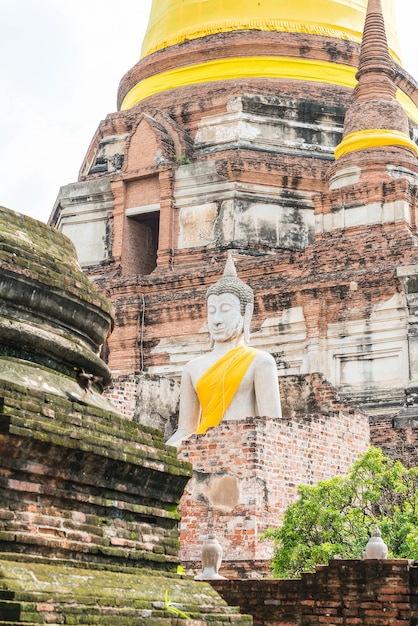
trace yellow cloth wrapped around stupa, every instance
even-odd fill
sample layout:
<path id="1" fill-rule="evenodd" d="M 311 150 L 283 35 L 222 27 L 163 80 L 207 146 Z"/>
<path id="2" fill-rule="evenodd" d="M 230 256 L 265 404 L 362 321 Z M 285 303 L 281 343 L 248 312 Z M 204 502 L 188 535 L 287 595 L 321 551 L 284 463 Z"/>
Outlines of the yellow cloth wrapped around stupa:
<path id="1" fill-rule="evenodd" d="M 270 31 L 308 34 L 360 42 L 367 8 L 367 0 L 239 0 L 153 0 L 148 27 L 142 46 L 142 60 L 157 52 L 187 41 L 201 39 L 213 34 L 241 31 Z M 351 88 L 356 86 L 356 67 L 345 63 L 342 57 L 326 61 L 304 55 L 299 56 L 266 56 L 265 51 L 260 55 L 255 45 L 253 56 L 224 57 L 220 55 L 207 61 L 195 63 L 192 57 L 180 57 L 178 66 L 159 71 L 140 80 L 123 96 L 120 106 L 122 110 L 129 109 L 149 97 L 178 88 L 221 80 L 258 79 L 256 78 L 311 81 Z M 382 0 L 387 38 L 392 57 L 399 63 L 399 43 L 397 38 L 394 0 Z M 403 91 L 399 90 L 398 98 L 412 119 L 418 120 L 417 107 Z"/>
<path id="2" fill-rule="evenodd" d="M 217 33 L 241 30 L 253 30 L 299 32 L 323 35 L 356 41 L 360 41 L 364 24 L 367 0 L 256 0 L 161 0 L 153 0 L 147 32 L 142 47 L 142 58 L 154 52 L 185 41 Z M 395 58 L 399 60 L 399 46 L 396 34 L 394 0 L 382 0 L 387 34 L 390 49 Z"/>
<path id="3" fill-rule="evenodd" d="M 218 425 L 230 404 L 238 389 L 249 367 L 256 355 L 257 350 L 246 346 L 239 346 L 230 350 L 202 375 L 198 381 L 196 386 L 196 390 L 202 411 L 200 423 L 196 434 L 202 434 L 206 432 L 209 427 L 213 427 Z"/>

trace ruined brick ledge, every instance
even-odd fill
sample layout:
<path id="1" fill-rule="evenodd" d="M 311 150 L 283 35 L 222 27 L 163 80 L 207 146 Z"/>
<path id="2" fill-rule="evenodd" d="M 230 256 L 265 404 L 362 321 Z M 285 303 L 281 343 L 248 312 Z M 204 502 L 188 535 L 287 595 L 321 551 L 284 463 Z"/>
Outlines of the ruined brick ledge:
<path id="1" fill-rule="evenodd" d="M 317 566 L 315 573 L 302 573 L 302 578 L 297 580 L 272 579 L 266 580 L 223 580 L 211 581 L 211 585 L 229 603 L 239 605 L 241 611 L 250 613 L 253 617 L 255 626 L 315 626 L 322 624 L 347 626 L 351 625 L 384 626 L 407 626 L 417 623 L 418 611 L 417 597 L 418 585 L 418 563 L 404 559 L 378 560 L 333 560 L 326 566 Z"/>

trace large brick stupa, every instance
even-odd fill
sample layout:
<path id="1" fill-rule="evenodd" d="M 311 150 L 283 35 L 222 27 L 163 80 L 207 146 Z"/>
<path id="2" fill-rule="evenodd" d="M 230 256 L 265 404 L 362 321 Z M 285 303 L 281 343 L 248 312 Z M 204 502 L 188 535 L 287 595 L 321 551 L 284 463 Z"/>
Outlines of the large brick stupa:
<path id="1" fill-rule="evenodd" d="M 367 415 L 372 442 L 382 445 L 386 452 L 411 464 L 416 462 L 415 406 L 418 386 L 417 305 L 417 169 L 418 85 L 401 66 L 392 0 L 261 1 L 236 3 L 231 1 L 154 0 L 141 58 L 121 80 L 117 110 L 100 123 L 81 166 L 79 180 L 61 189 L 50 221 L 74 240 L 82 267 L 115 308 L 115 329 L 106 346 L 106 358 L 114 380 L 110 398 L 126 418 L 172 432 L 176 419 L 182 365 L 209 347 L 204 301 L 205 290 L 221 276 L 227 251 L 233 249 L 238 274 L 256 293 L 251 345 L 269 351 L 276 360 L 283 402 L 283 418 L 290 427 L 315 415 L 326 420 L 333 437 L 351 413 Z M 339 449 L 351 451 L 344 461 L 327 468 L 328 475 L 345 471 L 349 458 L 369 444 L 366 427 L 357 447 L 348 429 L 343 428 Z M 296 483 L 308 467 L 296 443 L 289 453 L 302 462 Z M 276 449 L 278 467 L 284 466 L 284 455 Z M 321 473 L 302 477 L 314 481 Z M 199 468 L 204 479 L 208 467 Z"/>

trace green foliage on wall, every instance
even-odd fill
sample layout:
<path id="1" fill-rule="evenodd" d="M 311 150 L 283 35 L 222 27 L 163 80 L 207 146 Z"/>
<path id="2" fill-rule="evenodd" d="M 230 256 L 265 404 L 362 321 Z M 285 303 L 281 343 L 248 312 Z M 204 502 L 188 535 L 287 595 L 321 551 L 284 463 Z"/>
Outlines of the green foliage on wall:
<path id="1" fill-rule="evenodd" d="M 299 486 L 299 500 L 288 507 L 283 517 L 283 524 L 280 528 L 268 530 L 263 537 L 274 539 L 275 548 L 272 564 L 273 575 L 279 578 L 297 578 L 304 572 L 314 571 L 316 564 L 327 564 L 331 558 L 360 559 L 376 524 L 380 529 L 382 538 L 389 548 L 389 558 L 403 558 L 418 559 L 418 468 L 408 469 L 399 462 L 384 456 L 380 449 L 372 447 L 353 466 L 347 475 L 319 482 L 316 486 Z"/>

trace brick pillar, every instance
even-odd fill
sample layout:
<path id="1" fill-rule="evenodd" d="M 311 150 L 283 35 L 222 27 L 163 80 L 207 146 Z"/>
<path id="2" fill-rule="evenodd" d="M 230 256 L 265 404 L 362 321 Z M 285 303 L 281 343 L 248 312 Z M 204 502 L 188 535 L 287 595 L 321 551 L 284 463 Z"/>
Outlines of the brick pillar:
<path id="1" fill-rule="evenodd" d="M 116 265 L 120 264 L 123 269 L 123 258 L 124 240 L 125 222 L 126 218 L 125 213 L 125 185 L 123 181 L 112 182 L 111 187 L 114 197 L 113 226 L 113 237 L 112 254 Z"/>
<path id="2" fill-rule="evenodd" d="M 169 266 L 173 261 L 175 246 L 175 227 L 173 209 L 173 194 L 174 176 L 172 168 L 159 172 L 160 192 L 160 215 L 159 238 L 157 264 L 158 268 Z"/>

